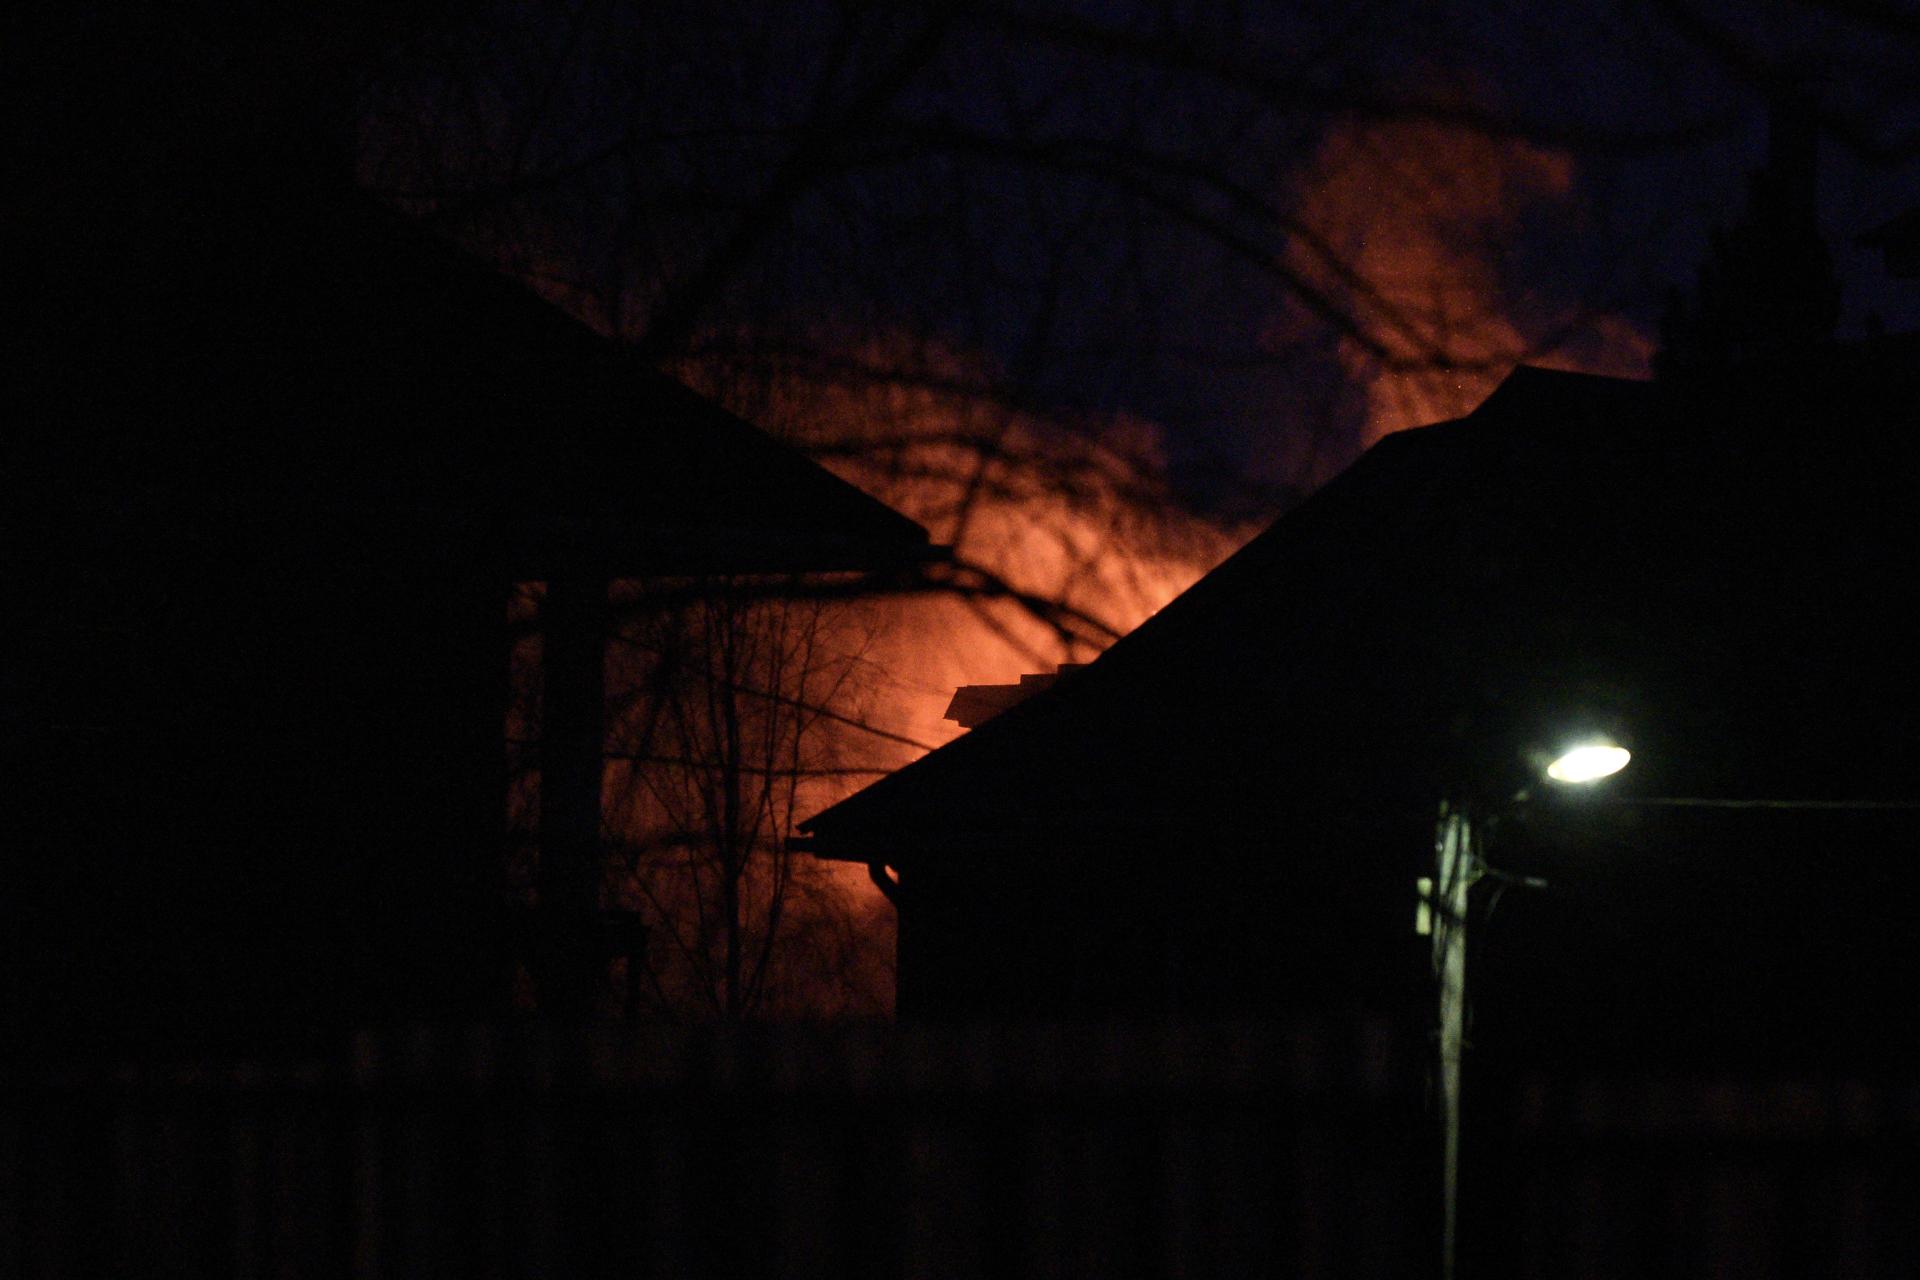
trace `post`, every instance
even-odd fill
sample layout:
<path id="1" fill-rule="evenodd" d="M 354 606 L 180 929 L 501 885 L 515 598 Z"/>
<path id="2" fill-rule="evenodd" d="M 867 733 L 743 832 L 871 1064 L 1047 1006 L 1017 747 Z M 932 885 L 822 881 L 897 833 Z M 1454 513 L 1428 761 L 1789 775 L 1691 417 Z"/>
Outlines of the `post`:
<path id="1" fill-rule="evenodd" d="M 597 930 L 601 874 L 601 797 L 604 762 L 604 659 L 609 617 L 606 577 L 585 573 L 549 579 L 541 605 L 542 663 L 539 905 L 534 943 L 536 972 L 542 1015 L 560 1021 L 579 1021 L 591 1013 L 606 964 Z"/>
<path id="2" fill-rule="evenodd" d="M 1429 891 L 1433 966 L 1436 980 L 1438 1025 L 1437 1061 L 1442 1118 L 1442 1213 L 1441 1272 L 1443 1280 L 1453 1280 L 1456 1265 L 1461 1125 L 1461 1070 L 1464 1047 L 1467 931 L 1469 891 L 1483 871 L 1471 818 L 1463 808 L 1448 801 L 1440 805 L 1435 844 L 1435 875 Z"/>

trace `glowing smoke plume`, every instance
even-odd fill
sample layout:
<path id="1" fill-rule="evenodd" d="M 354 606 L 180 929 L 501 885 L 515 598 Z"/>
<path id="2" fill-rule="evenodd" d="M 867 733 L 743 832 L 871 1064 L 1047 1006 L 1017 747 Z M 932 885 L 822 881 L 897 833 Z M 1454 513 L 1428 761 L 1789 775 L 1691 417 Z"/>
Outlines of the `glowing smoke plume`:
<path id="1" fill-rule="evenodd" d="M 889 692 L 873 700 L 873 715 L 890 731 L 929 745 L 948 740 L 960 730 L 940 717 L 956 685 L 1008 681 L 1067 660 L 1086 660 L 1167 603 L 1244 541 L 1255 529 L 1223 526 L 1183 507 L 1166 485 L 1160 427 L 1128 416 L 1063 423 L 1000 402 L 981 362 L 957 355 L 946 346 L 901 337 L 864 342 L 825 359 L 815 354 L 793 358 L 745 411 L 757 421 L 774 423 L 822 463 L 927 527 L 936 542 L 953 547 L 956 560 L 1006 590 L 982 590 L 980 575 L 956 575 L 967 589 L 887 600 L 869 660 Z"/>
<path id="2" fill-rule="evenodd" d="M 1307 230 L 1289 248 L 1289 267 L 1343 306 L 1353 325 L 1337 339 L 1340 364 L 1364 400 L 1364 445 L 1394 431 L 1462 415 L 1480 403 L 1514 365 L 1523 361 L 1620 376 L 1645 376 L 1652 345 L 1632 324 L 1617 316 L 1580 314 L 1577 300 L 1552 298 L 1530 282 L 1511 279 L 1504 259 L 1530 219 L 1550 216 L 1576 226 L 1581 215 L 1573 160 L 1561 152 L 1422 122 L 1335 128 L 1297 181 L 1296 215 Z M 1290 315 L 1281 328 L 1295 333 L 1304 318 Z"/>

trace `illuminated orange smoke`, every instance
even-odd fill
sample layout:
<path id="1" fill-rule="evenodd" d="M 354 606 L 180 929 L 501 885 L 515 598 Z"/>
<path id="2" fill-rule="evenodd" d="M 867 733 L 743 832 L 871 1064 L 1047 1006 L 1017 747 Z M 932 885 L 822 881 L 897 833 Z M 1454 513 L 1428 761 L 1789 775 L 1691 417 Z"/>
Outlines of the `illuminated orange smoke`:
<path id="1" fill-rule="evenodd" d="M 1023 594 L 1061 603 L 1098 626 L 1077 622 L 1081 638 L 1070 641 L 1017 601 L 991 595 L 912 594 L 833 604 L 820 612 L 819 661 L 847 674 L 831 684 L 826 716 L 808 728 L 807 754 L 822 771 L 801 781 L 790 798 L 793 821 L 810 814 L 961 732 L 941 716 L 960 684 L 1006 682 L 1065 660 L 1090 658 L 1110 637 L 1130 630 L 1222 559 L 1253 530 L 1226 529 L 1182 511 L 1163 487 L 1159 429 L 1126 417 L 1073 428 L 997 408 L 978 389 L 980 368 L 944 349 L 900 339 L 865 343 L 835 360 L 833 377 L 786 372 L 760 392 L 685 368 L 683 377 L 810 449 L 829 467 L 928 527 L 934 539 Z M 890 1012 L 894 913 L 860 867 L 804 859 L 792 869 L 799 894 L 783 921 L 797 968 L 780 974 L 768 1015 L 823 1016 Z M 663 777 L 641 778 L 640 767 L 616 759 L 608 769 L 604 804 L 615 844 L 644 852 L 609 881 L 609 898 L 656 921 L 657 941 L 678 917 L 695 915 L 694 862 L 679 848 L 657 848 L 676 824 L 661 810 Z M 615 698 L 615 726 L 647 719 L 645 665 L 615 649 L 609 682 L 637 692 Z M 675 1004 L 698 986 L 698 976 L 655 946 L 653 977 Z M 746 887 L 750 895 L 766 891 L 763 878 Z"/>
<path id="2" fill-rule="evenodd" d="M 1501 258 L 1529 214 L 1580 219 L 1573 160 L 1562 152 L 1426 122 L 1335 127 L 1296 184 L 1295 215 L 1310 233 L 1290 240 L 1287 265 L 1347 311 L 1354 331 L 1340 336 L 1339 360 L 1365 401 L 1364 445 L 1397 430 L 1462 415 L 1480 403 L 1516 363 L 1525 362 L 1620 376 L 1645 376 L 1653 347 L 1646 335 L 1617 315 L 1573 315 L 1571 303 L 1544 299 L 1522 282 L 1502 278 Z M 1523 332 L 1515 313 L 1565 315 L 1568 327 L 1560 342 L 1538 332 Z M 1284 333 L 1310 322 L 1302 311 L 1283 321 Z"/>
<path id="3" fill-rule="evenodd" d="M 1252 529 L 1225 529 L 1183 511 L 1163 487 L 1159 429 L 1126 417 L 1076 429 L 1000 410 L 973 389 L 979 371 L 957 356 L 902 341 L 864 345 L 854 357 L 873 376 L 779 379 L 765 403 L 742 403 L 737 388 L 687 372 L 689 379 L 809 447 L 831 468 L 927 526 L 934 538 L 1020 593 L 1063 604 L 1082 617 L 1071 642 L 1020 603 L 1005 597 L 915 594 L 825 604 L 802 597 L 793 610 L 818 610 L 813 664 L 836 679 L 816 679 L 807 694 L 832 714 L 810 722 L 805 734 L 806 775 L 784 796 L 772 796 L 748 772 L 742 794 L 779 810 L 762 829 L 784 835 L 801 819 L 962 731 L 942 715 L 957 685 L 1011 681 L 1070 659 L 1083 660 L 1157 610 L 1231 551 Z M 608 657 L 610 759 L 602 798 L 612 850 L 604 901 L 639 913 L 652 931 L 643 1002 L 696 1015 L 707 1008 L 713 968 L 691 931 L 711 905 L 710 837 L 687 820 L 715 745 L 702 724 L 659 711 L 693 702 L 652 680 L 659 664 L 639 638 L 654 607 L 641 600 Z M 801 858 L 777 872 L 768 847 L 741 887 L 761 917 L 776 874 L 792 897 L 778 927 L 792 963 L 778 968 L 759 1013 L 769 1016 L 883 1015 L 890 1011 L 894 917 L 863 868 Z M 537 751 L 518 747 L 509 815 L 518 839 L 507 869 L 514 898 L 530 901 L 537 822 Z M 518 645 L 510 737 L 526 743 L 538 736 L 538 641 L 531 634 Z M 741 709 L 749 736 L 787 743 L 751 698 Z M 622 758 L 643 724 L 653 763 Z M 533 622 L 535 591 L 516 601 L 515 623 Z M 621 584 L 616 600 L 679 584 Z M 776 601 L 755 608 L 754 618 L 790 608 Z"/>
<path id="4" fill-rule="evenodd" d="M 1044 421 L 993 402 L 982 364 L 940 344 L 899 336 L 866 341 L 837 356 L 828 375 L 788 370 L 748 415 L 775 426 L 831 469 L 922 524 L 961 561 L 982 566 L 1019 592 L 1059 603 L 1099 624 L 1100 638 L 1071 642 L 1014 600 L 922 595 L 877 602 L 865 714 L 877 727 L 925 745 L 941 744 L 962 731 L 941 717 L 954 689 L 962 684 L 1004 682 L 1088 657 L 1162 607 L 1254 533 L 1254 527 L 1225 527 L 1182 509 L 1163 483 L 1165 458 L 1159 426 L 1124 414 L 1087 424 Z M 919 752 L 901 746 L 890 751 L 897 764 Z"/>

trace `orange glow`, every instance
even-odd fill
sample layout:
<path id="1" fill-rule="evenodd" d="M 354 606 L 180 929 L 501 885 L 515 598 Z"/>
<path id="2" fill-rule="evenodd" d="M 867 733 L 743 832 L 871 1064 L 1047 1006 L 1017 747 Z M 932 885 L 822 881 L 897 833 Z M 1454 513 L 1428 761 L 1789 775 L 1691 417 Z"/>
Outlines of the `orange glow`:
<path id="1" fill-rule="evenodd" d="M 977 366 L 946 350 L 901 340 L 865 343 L 835 360 L 833 377 L 786 373 L 759 394 L 695 366 L 678 371 L 690 383 L 813 452 L 829 468 L 927 526 L 934 539 L 1019 592 L 1063 603 L 1087 620 L 1071 642 L 1013 599 L 930 593 L 832 603 L 819 610 L 816 659 L 845 678 L 821 683 L 829 715 L 808 728 L 808 760 L 821 768 L 780 801 L 797 821 L 962 732 L 942 715 L 957 685 L 1011 681 L 1066 660 L 1085 660 L 1176 596 L 1255 530 L 1222 528 L 1182 511 L 1160 484 L 1163 460 L 1158 427 L 1127 417 L 1073 428 L 990 407 Z M 784 938 L 798 931 L 795 967 L 782 972 L 764 1012 L 780 1015 L 886 1014 L 891 1011 L 894 914 L 863 868 L 800 858 L 790 868 L 798 894 L 782 926 Z M 699 889 L 690 857 L 662 848 L 609 879 L 608 899 L 654 920 L 692 918 Z M 642 779 L 639 766 L 616 759 L 609 763 L 604 801 L 612 840 L 631 849 L 648 849 L 677 824 L 662 809 L 662 779 Z M 647 697 L 646 661 L 616 647 L 608 673 L 616 740 L 631 696 Z M 655 947 L 654 975 L 669 1002 L 698 1008 L 698 976 Z M 758 872 L 743 887 L 751 899 L 768 891 Z"/>
<path id="2" fill-rule="evenodd" d="M 832 470 L 922 524 L 961 561 L 982 566 L 1019 592 L 1062 603 L 1099 624 L 1103 638 L 1069 641 L 1015 601 L 925 594 L 876 602 L 865 714 L 880 728 L 922 744 L 939 745 L 962 731 L 942 716 L 956 686 L 1007 681 L 1069 661 L 1083 661 L 1157 611 L 1258 530 L 1222 526 L 1181 510 L 1161 481 L 1165 460 L 1160 427 L 1132 416 L 1063 425 L 991 403 L 983 366 L 945 346 L 903 337 L 866 341 L 835 361 L 831 376 L 792 372 L 749 410 L 751 416 L 799 443 Z M 727 388 L 692 369 L 683 376 L 717 394 Z M 892 752 L 895 767 L 919 752 L 902 747 Z"/>
<path id="3" fill-rule="evenodd" d="M 884 1016 L 892 1010 L 894 912 L 861 868 L 799 856 L 780 864 L 776 847 L 794 823 L 961 732 L 942 715 L 958 684 L 1000 682 L 1095 654 L 1104 636 L 1122 635 L 1183 590 L 1253 531 L 1223 529 L 1180 511 L 1160 485 L 1160 434 L 1154 425 L 1125 418 L 1082 433 L 1023 415 L 982 411 L 964 362 L 942 354 L 939 377 L 877 377 L 852 384 L 789 378 L 769 404 L 741 405 L 748 415 L 810 445 L 830 468 L 928 526 L 934 538 L 1020 593 L 1063 602 L 1091 622 L 1071 643 L 1013 599 L 929 594 L 744 606 L 734 635 L 761 636 L 767 626 L 805 613 L 811 622 L 787 638 L 806 647 L 802 667 L 744 656 L 738 679 L 826 709 L 794 748 L 792 710 L 751 695 L 738 703 L 736 732 L 757 743 L 734 793 L 756 817 L 730 856 L 753 850 L 740 889 L 747 915 L 764 923 L 771 893 L 788 894 L 778 934 L 793 962 L 774 965 L 757 1012 L 766 1016 Z M 662 648 L 644 635 L 659 617 L 644 593 L 688 584 L 618 584 L 615 613 L 627 619 L 608 657 L 609 751 L 602 796 L 611 857 L 602 901 L 639 914 L 652 930 L 641 1006 L 710 1010 L 720 943 L 694 932 L 714 910 L 715 829 L 700 808 L 716 791 L 719 749 L 697 670 L 662 682 Z M 538 588 L 530 585 L 515 597 L 514 703 L 509 712 L 511 849 L 506 868 L 512 897 L 531 902 L 537 848 L 539 683 Z M 679 606 L 692 627 L 679 658 L 713 652 L 695 606 Z M 803 774 L 772 786 L 751 771 L 767 762 L 803 765 Z M 901 367 L 903 354 L 875 345 L 859 355 L 879 369 Z M 613 963 L 609 1008 L 618 1009 L 624 962 Z M 651 759 L 623 758 L 642 737 Z"/>
<path id="4" fill-rule="evenodd" d="M 1650 338 L 1616 315 L 1565 316 L 1570 328 L 1562 342 L 1523 330 L 1520 316 L 1554 315 L 1565 310 L 1520 281 L 1502 277 L 1502 258 L 1526 215 L 1543 210 L 1576 221 L 1581 217 L 1572 158 L 1562 152 L 1417 121 L 1333 129 L 1296 185 L 1296 215 L 1313 234 L 1292 239 L 1286 264 L 1343 308 L 1358 331 L 1341 337 L 1339 361 L 1365 401 L 1364 446 L 1391 432 L 1466 414 L 1519 362 L 1620 376 L 1646 376 L 1652 349 Z M 1285 328 L 1296 332 L 1304 317 L 1289 316 Z"/>

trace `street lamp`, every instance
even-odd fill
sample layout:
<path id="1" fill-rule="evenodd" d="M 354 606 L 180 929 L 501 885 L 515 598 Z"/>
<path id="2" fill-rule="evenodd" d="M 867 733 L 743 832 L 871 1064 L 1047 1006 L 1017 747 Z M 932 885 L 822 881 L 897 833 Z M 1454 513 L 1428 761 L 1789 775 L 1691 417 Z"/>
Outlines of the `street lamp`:
<path id="1" fill-rule="evenodd" d="M 1602 738 L 1570 746 L 1548 764 L 1545 773 L 1550 780 L 1563 784 L 1585 784 L 1594 782 L 1619 772 L 1630 762 L 1630 751 Z"/>
<path id="2" fill-rule="evenodd" d="M 1443 1168 L 1442 1278 L 1454 1280 L 1458 1209 L 1461 1088 L 1461 1064 L 1464 1048 L 1467 926 L 1470 888 L 1488 875 L 1538 888 L 1545 882 L 1529 877 L 1513 877 L 1489 867 L 1482 854 L 1482 833 L 1466 805 L 1444 800 L 1439 809 L 1435 846 L 1435 876 L 1419 880 L 1420 902 L 1415 931 L 1432 939 L 1432 961 L 1437 984 L 1439 1081 L 1443 1119 Z M 1631 759 L 1630 752 L 1607 738 L 1585 738 L 1569 745 L 1544 763 L 1543 774 L 1556 784 L 1572 787 L 1589 786 L 1622 771 Z"/>

